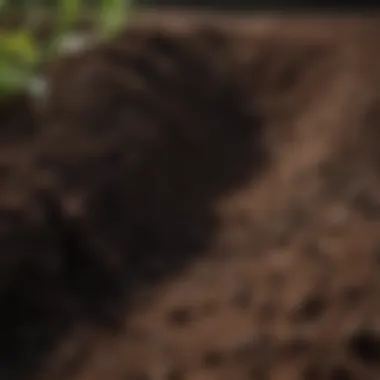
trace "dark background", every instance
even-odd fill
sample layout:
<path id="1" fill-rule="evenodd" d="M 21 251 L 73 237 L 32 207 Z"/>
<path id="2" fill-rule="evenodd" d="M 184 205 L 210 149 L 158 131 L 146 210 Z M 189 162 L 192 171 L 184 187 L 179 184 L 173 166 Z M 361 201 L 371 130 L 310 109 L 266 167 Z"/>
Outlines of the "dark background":
<path id="1" fill-rule="evenodd" d="M 376 4 L 378 0 L 370 1 L 366 0 L 362 1 L 358 1 L 320 0 L 305 0 L 303 1 L 295 0 L 214 0 L 140 0 L 138 4 L 159 7 L 192 8 L 222 10 L 253 10 L 251 11 L 264 9 L 265 10 L 308 10 L 312 9 L 324 11 L 343 10 L 350 10 L 363 9 L 368 7 L 375 8 L 380 8 Z"/>
<path id="2" fill-rule="evenodd" d="M 335 0 L 302 0 L 304 1 L 296 0 L 131 0 L 137 5 L 159 8 L 189 8 L 233 11 L 234 10 L 238 11 L 247 10 L 251 11 L 258 10 L 295 10 L 310 10 L 333 11 L 365 9 L 369 8 L 373 9 L 380 8 L 377 4 L 379 0 L 362 0 L 364 1 L 356 0 L 343 1 Z M 25 6 L 29 0 L 11 0 L 12 6 Z M 85 0 L 84 4 L 95 6 L 99 4 L 99 0 Z M 42 4 L 47 5 L 56 5 L 58 0 L 42 0 Z"/>

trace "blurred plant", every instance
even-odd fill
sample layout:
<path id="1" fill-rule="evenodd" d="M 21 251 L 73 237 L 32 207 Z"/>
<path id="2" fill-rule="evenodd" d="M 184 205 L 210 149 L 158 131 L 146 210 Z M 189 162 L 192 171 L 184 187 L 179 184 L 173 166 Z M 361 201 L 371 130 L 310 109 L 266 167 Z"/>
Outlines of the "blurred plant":
<path id="1" fill-rule="evenodd" d="M 10 33 L 0 31 L 0 100 L 19 92 L 23 91 L 28 84 L 33 75 L 38 59 L 38 48 L 34 40 L 28 31 L 24 30 L 20 30 Z"/>
<path id="2" fill-rule="evenodd" d="M 26 90 L 36 91 L 36 86 L 40 89 L 40 81 L 37 72 L 38 67 L 44 62 L 52 60 L 61 54 L 64 49 L 68 39 L 80 39 L 75 30 L 75 25 L 82 12 L 86 11 L 90 8 L 98 14 L 95 25 L 96 39 L 109 38 L 121 28 L 126 22 L 128 13 L 132 7 L 132 0 L 99 0 L 99 4 L 95 5 L 93 1 L 77 0 L 57 0 L 53 1 L 31 0 L 0 0 L 0 14 L 4 15 L 12 11 L 25 13 L 25 22 L 23 27 L 15 30 L 0 30 L 0 101 L 8 97 Z M 37 23 L 41 11 L 54 9 L 56 24 L 47 44 L 42 44 L 32 32 L 31 27 Z"/>

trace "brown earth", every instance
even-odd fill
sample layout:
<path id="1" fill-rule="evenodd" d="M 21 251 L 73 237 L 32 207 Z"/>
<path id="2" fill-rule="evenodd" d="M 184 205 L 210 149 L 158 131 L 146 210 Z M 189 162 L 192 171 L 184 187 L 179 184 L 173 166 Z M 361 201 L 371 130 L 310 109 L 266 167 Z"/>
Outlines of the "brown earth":
<path id="1" fill-rule="evenodd" d="M 1 147 L 0 312 L 0 375 L 7 379 L 74 380 L 370 380 L 380 378 L 380 197 L 380 183 L 378 139 L 380 72 L 380 18 L 261 17 L 249 19 L 211 19 L 207 16 L 145 15 L 137 18 L 130 28 L 112 41 L 67 59 L 51 73 L 51 92 L 42 116 L 27 139 L 12 138 Z"/>

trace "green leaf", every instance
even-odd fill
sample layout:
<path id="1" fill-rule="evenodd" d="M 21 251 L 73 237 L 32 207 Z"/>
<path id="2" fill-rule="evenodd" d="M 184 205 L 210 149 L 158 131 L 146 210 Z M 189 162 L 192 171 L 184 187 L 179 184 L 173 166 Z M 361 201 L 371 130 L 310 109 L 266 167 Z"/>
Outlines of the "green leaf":
<path id="1" fill-rule="evenodd" d="M 24 90 L 28 87 L 28 84 L 38 61 L 38 49 L 37 44 L 32 35 L 26 30 L 19 30 L 12 32 L 6 32 L 4 31 L 0 33 L 0 97 L 4 98 L 5 97 Z"/>
<path id="2" fill-rule="evenodd" d="M 0 33 L 0 58 L 2 61 L 5 59 L 14 61 L 25 65 L 34 66 L 38 59 L 38 48 L 36 43 L 31 34 L 26 31 L 20 30 L 19 31 L 10 33 Z"/>
<path id="3" fill-rule="evenodd" d="M 59 9 L 59 15 L 61 26 L 65 28 L 73 23 L 77 18 L 78 17 L 81 6 L 81 0 L 63 0 L 59 1 L 60 6 Z"/>
<path id="4" fill-rule="evenodd" d="M 132 0 L 102 0 L 100 12 L 100 24 L 99 26 L 102 36 L 107 37 L 111 35 L 121 28 L 126 22 L 127 18 L 127 11 L 131 8 L 132 4 Z"/>
<path id="5" fill-rule="evenodd" d="M 27 71 L 6 63 L 7 62 L 0 60 L 0 97 L 3 98 L 16 93 L 23 90 L 27 87 L 31 77 L 31 72 Z"/>

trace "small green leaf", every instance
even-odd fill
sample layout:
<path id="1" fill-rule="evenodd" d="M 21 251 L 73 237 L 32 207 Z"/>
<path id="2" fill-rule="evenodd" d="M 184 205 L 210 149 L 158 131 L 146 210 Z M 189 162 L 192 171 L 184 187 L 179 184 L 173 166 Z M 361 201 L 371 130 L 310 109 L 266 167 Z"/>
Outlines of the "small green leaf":
<path id="1" fill-rule="evenodd" d="M 60 6 L 59 13 L 60 21 L 62 26 L 71 26 L 71 25 L 76 19 L 78 17 L 81 5 L 81 0 L 63 0 L 59 1 Z"/>
<path id="2" fill-rule="evenodd" d="M 103 36 L 107 37 L 111 35 L 122 27 L 126 23 L 127 15 L 127 11 L 131 8 L 132 4 L 132 0 L 102 0 L 100 12 L 100 29 Z"/>
<path id="3" fill-rule="evenodd" d="M 30 71 L 23 70 L 19 68 L 9 64 L 1 60 L 0 63 L 0 95 L 2 98 L 16 93 L 25 89 L 30 81 L 31 75 Z"/>
<path id="4" fill-rule="evenodd" d="M 38 50 L 36 43 L 33 38 L 31 34 L 26 31 L 21 30 L 16 32 L 10 33 L 4 33 L 0 34 L 0 56 L 2 61 L 6 56 L 8 60 L 14 60 L 19 62 L 23 64 L 34 66 L 37 61 L 38 57 Z"/>

